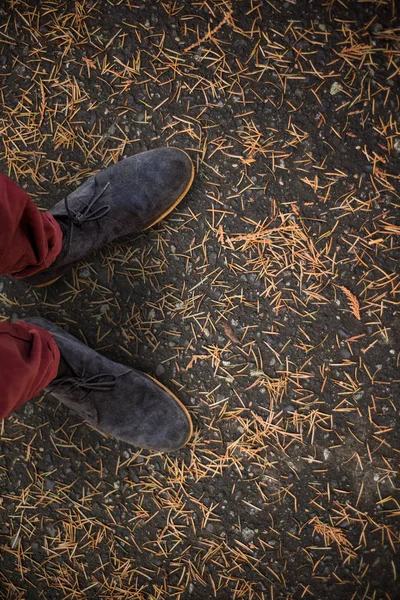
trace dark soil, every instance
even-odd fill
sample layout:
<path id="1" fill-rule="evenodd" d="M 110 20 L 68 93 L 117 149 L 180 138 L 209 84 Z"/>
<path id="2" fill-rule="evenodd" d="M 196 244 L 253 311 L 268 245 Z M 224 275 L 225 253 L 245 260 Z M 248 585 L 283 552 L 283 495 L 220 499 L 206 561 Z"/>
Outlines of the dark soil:
<path id="1" fill-rule="evenodd" d="M 21 282 L 0 278 L 0 320 L 40 315 L 56 322 L 109 357 L 149 372 L 179 395 L 195 419 L 195 436 L 184 450 L 172 455 L 150 454 L 101 436 L 48 396 L 34 400 L 4 421 L 0 438 L 1 599 L 251 599 L 394 600 L 400 596 L 399 391 L 400 376 L 399 249 L 399 108 L 400 43 L 398 9 L 394 0 L 266 1 L 101 0 L 7 1 L 0 8 L 0 169 L 24 186 L 41 208 L 48 208 L 99 169 L 134 153 L 164 145 L 183 147 L 196 163 L 197 175 L 191 192 L 170 217 L 148 233 L 101 251 L 48 289 L 28 288 Z"/>

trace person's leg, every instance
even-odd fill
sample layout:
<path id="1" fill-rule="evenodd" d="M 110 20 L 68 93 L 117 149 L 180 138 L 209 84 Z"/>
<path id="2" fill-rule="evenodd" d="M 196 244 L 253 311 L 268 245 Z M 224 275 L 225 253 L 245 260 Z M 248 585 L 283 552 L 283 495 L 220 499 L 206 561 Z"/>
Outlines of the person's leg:
<path id="1" fill-rule="evenodd" d="M 37 394 L 56 378 L 60 360 L 60 352 L 53 337 L 49 332 L 34 324 L 21 321 L 14 323 L 0 323 L 0 419 L 7 416 Z"/>
<path id="2" fill-rule="evenodd" d="M 61 250 L 63 234 L 59 225 L 54 217 L 48 212 L 40 212 L 26 192 L 5 175 L 0 173 L 0 274 L 21 278 L 33 275 L 46 268 L 53 263 Z"/>
<path id="3" fill-rule="evenodd" d="M 25 278 L 26 284 L 40 287 L 50 285 L 79 262 L 86 259 L 93 252 L 125 236 L 139 233 L 153 226 L 168 215 L 179 203 L 190 189 L 194 175 L 194 167 L 192 161 L 184 151 L 174 148 L 159 148 L 134 155 L 108 167 L 92 176 L 65 198 L 50 209 L 50 213 L 63 230 L 63 242 L 61 250 L 52 264 L 46 269 Z"/>
<path id="4" fill-rule="evenodd" d="M 143 231 L 153 226 L 170 213 L 179 203 L 190 189 L 194 176 L 194 167 L 190 158 L 184 151 L 173 148 L 158 148 L 125 159 L 103 170 L 91 177 L 63 200 L 51 208 L 49 212 L 40 212 L 24 191 L 7 177 L 0 174 L 0 274 L 13 276 L 24 280 L 26 284 L 42 287 L 54 282 L 69 269 L 88 256 L 92 252 L 122 237 Z"/>
<path id="5" fill-rule="evenodd" d="M 97 429 L 116 438 L 140 447 L 160 451 L 174 451 L 184 445 L 192 435 L 192 423 L 189 413 L 173 393 L 157 381 L 141 372 L 110 360 L 80 342 L 61 328 L 42 318 L 29 318 L 26 322 L 0 323 L 0 418 L 4 418 L 38 393 L 43 389 L 77 413 Z"/>

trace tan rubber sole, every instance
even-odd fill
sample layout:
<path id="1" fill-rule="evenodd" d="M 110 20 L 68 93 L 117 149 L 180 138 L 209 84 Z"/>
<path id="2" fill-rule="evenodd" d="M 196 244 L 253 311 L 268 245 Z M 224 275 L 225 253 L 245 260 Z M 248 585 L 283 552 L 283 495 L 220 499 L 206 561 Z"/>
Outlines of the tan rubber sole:
<path id="1" fill-rule="evenodd" d="M 191 177 L 188 185 L 182 194 L 178 198 L 173 205 L 172 205 L 158 218 L 147 227 L 146 226 L 145 230 L 149 229 L 154 226 L 161 221 L 173 211 L 179 204 L 187 194 L 192 185 L 194 178 L 195 172 L 193 162 L 189 155 L 184 151 L 180 149 L 180 151 L 184 153 L 190 161 L 192 169 Z M 43 288 L 51 285 L 63 276 L 61 275 L 47 282 L 34 286 L 38 288 Z"/>
<path id="2" fill-rule="evenodd" d="M 63 276 L 61 275 L 47 282 L 40 284 L 39 284 L 33 287 L 39 288 L 43 288 L 49 286 L 55 282 Z"/>
<path id="3" fill-rule="evenodd" d="M 194 178 L 195 172 L 193 162 L 189 155 L 183 150 L 179 149 L 179 150 L 186 155 L 190 162 L 192 170 L 190 180 L 186 188 L 182 194 L 178 198 L 173 205 L 170 206 L 163 214 L 147 227 L 146 226 L 145 231 L 154 226 L 161 221 L 173 211 L 179 204 L 187 194 L 192 185 Z"/>
<path id="4" fill-rule="evenodd" d="M 178 450 L 183 447 L 188 443 L 191 438 L 193 434 L 193 423 L 190 414 L 187 409 L 183 404 L 172 391 L 156 379 L 150 375 L 146 374 L 145 375 L 160 387 L 167 393 L 172 397 L 182 410 L 188 420 L 190 427 L 190 431 L 188 436 L 185 442 L 178 448 L 175 450 Z"/>

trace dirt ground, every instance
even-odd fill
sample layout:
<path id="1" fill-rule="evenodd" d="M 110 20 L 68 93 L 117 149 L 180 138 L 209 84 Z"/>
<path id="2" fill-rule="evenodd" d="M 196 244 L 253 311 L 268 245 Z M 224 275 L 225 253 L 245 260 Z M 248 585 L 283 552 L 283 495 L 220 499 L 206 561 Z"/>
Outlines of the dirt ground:
<path id="1" fill-rule="evenodd" d="M 147 453 L 103 437 L 48 396 L 31 401 L 2 423 L 0 443 L 0 491 L 1 599 L 269 600 L 310 598 L 330 600 L 394 600 L 400 597 L 399 388 L 400 379 L 399 174 L 400 144 L 399 124 L 400 25 L 396 0 L 195 0 L 2 0 L 0 11 L 0 169 L 25 187 L 42 209 L 50 207 L 95 171 L 134 153 L 163 145 L 183 147 L 193 159 L 197 173 L 193 189 L 177 210 L 156 228 L 125 243 L 106 248 L 47 289 L 28 288 L 21 283 L 0 277 L 0 320 L 41 315 L 60 324 L 103 354 L 151 373 L 177 393 L 193 415 L 196 433 L 186 449 L 171 455 Z"/>

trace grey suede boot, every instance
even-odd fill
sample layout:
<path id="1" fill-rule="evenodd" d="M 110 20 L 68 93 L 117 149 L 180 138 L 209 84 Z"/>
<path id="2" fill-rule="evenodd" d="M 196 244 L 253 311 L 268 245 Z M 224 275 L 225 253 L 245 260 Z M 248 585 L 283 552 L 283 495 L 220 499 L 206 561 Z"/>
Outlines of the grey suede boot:
<path id="1" fill-rule="evenodd" d="M 123 236 L 140 232 L 152 226 L 162 219 L 174 209 L 187 193 L 193 181 L 194 171 L 192 161 L 184 151 L 173 148 L 159 148 L 130 157 L 101 171 L 89 179 L 63 200 L 54 206 L 50 211 L 60 225 L 64 235 L 61 252 L 50 266 L 34 275 L 23 279 L 28 284 L 38 286 L 50 285 L 77 262 L 85 258 L 93 251 Z"/>
<path id="2" fill-rule="evenodd" d="M 25 320 L 39 326 L 51 333 L 70 371 L 67 376 L 54 379 L 45 389 L 61 402 L 77 413 L 85 420 L 100 431 L 141 448 L 166 452 L 175 451 L 187 443 L 193 432 L 191 419 L 187 410 L 173 394 L 160 383 L 141 372 L 110 360 L 85 345 L 59 327 L 42 318 L 29 318 Z"/>

